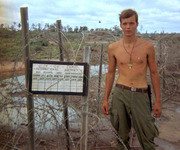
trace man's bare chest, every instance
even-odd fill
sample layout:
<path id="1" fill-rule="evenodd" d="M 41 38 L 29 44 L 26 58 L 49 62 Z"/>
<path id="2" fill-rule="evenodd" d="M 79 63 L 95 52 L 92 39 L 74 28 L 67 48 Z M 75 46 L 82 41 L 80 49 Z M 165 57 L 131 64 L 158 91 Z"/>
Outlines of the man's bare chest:
<path id="1" fill-rule="evenodd" d="M 118 48 L 120 49 L 117 49 L 114 55 L 117 63 L 118 65 L 133 64 L 139 65 L 141 64 L 145 64 L 147 63 L 147 59 L 148 57 L 146 49 L 139 48 L 139 49 L 137 48 L 135 49 L 131 52 L 127 52 L 122 48 Z"/>

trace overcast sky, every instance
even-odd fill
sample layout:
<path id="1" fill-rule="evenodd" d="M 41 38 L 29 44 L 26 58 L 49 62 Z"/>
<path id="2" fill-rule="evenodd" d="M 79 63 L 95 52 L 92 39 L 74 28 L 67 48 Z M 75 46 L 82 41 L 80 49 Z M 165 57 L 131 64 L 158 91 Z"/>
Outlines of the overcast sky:
<path id="1" fill-rule="evenodd" d="M 131 8 L 137 11 L 139 15 L 139 25 L 138 30 L 141 32 L 160 32 L 164 31 L 166 33 L 180 33 L 180 0 L 118 0 L 0 0 L 0 24 L 11 24 L 14 22 L 20 23 L 20 7 L 28 7 L 29 24 L 32 25 L 32 23 L 36 24 L 40 23 L 43 24 L 47 23 L 52 24 L 61 18 L 63 26 L 69 25 L 74 28 L 76 26 L 87 26 L 89 29 L 94 28 L 111 28 L 116 25 L 120 26 L 119 25 L 119 14 L 123 9 Z M 101 21 L 101 23 L 98 22 Z"/>

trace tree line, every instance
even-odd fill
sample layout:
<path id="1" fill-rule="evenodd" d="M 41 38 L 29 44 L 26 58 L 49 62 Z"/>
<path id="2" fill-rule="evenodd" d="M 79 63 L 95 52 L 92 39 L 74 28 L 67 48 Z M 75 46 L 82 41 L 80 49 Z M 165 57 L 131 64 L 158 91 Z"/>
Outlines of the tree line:
<path id="1" fill-rule="evenodd" d="M 93 29 L 93 28 L 90 29 L 86 26 L 81 26 L 71 27 L 70 25 L 66 25 L 61 27 L 63 32 L 66 32 L 77 33 L 85 31 L 85 32 L 88 31 L 115 31 L 119 33 L 122 33 L 122 31 L 119 26 L 115 25 L 114 27 L 107 29 L 109 28 L 97 28 Z M 52 32 L 56 32 L 57 28 L 57 24 L 56 23 L 52 24 L 47 23 L 43 25 L 39 23 L 37 24 L 32 23 L 30 27 L 29 28 L 30 30 L 41 31 L 48 30 Z M 0 30 L 5 30 L 14 31 L 21 30 L 21 23 L 12 22 L 14 23 L 11 25 L 0 24 Z"/>

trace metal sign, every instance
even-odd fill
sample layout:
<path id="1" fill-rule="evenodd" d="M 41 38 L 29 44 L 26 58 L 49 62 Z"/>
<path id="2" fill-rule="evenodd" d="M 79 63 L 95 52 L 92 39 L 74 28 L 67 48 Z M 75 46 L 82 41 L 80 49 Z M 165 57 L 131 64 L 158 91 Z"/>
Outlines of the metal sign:
<path id="1" fill-rule="evenodd" d="M 34 94 L 50 94 L 71 95 L 86 95 L 87 91 L 86 92 L 88 70 L 89 68 L 87 63 L 71 62 L 67 62 L 47 61 L 41 61 L 31 60 L 30 63 L 30 78 L 29 91 Z"/>

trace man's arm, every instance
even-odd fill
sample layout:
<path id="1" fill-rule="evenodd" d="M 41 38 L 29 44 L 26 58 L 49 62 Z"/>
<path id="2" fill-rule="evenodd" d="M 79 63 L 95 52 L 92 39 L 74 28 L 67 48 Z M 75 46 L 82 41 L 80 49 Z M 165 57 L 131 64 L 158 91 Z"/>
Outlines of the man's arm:
<path id="1" fill-rule="evenodd" d="M 148 49 L 148 64 L 150 71 L 151 80 L 153 87 L 155 95 L 155 99 L 154 112 L 154 117 L 159 118 L 161 115 L 162 110 L 161 109 L 161 100 L 160 96 L 161 98 L 160 93 L 160 81 L 159 74 L 158 72 L 156 63 L 155 58 L 155 50 L 153 45 L 151 44 Z"/>
<path id="2" fill-rule="evenodd" d="M 108 73 L 106 74 L 105 87 L 105 91 L 104 100 L 102 105 L 102 109 L 104 114 L 109 115 L 108 104 L 108 98 L 112 89 L 113 84 L 115 76 L 116 66 L 116 60 L 114 56 L 112 50 L 113 52 L 113 50 L 110 45 L 108 48 L 109 64 L 108 69 Z"/>

